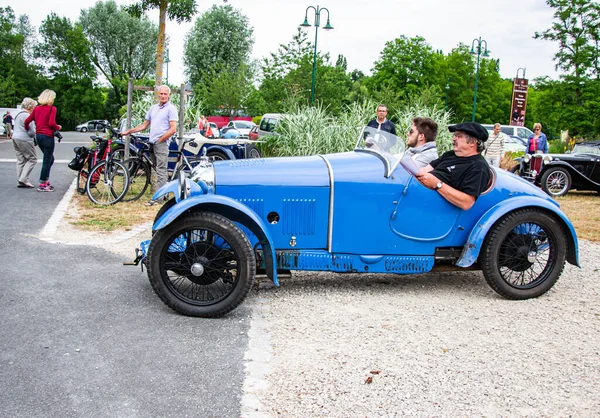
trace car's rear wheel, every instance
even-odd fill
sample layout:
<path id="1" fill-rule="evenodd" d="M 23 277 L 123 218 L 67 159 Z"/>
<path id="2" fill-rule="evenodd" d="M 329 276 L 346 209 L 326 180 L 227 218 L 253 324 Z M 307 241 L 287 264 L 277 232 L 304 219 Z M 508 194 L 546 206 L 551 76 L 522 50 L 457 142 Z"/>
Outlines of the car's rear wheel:
<path id="1" fill-rule="evenodd" d="M 257 146 L 253 144 L 246 144 L 246 158 L 262 158 L 262 156 Z"/>
<path id="2" fill-rule="evenodd" d="M 487 235 L 483 243 L 480 259 L 484 277 L 493 290 L 505 298 L 519 300 L 537 297 L 545 293 L 556 283 L 565 265 L 567 248 L 566 233 L 557 220 L 544 211 L 536 209 L 524 209 L 508 214 L 495 223 Z"/>
<path id="3" fill-rule="evenodd" d="M 572 185 L 572 181 L 570 173 L 565 169 L 561 167 L 555 167 L 547 170 L 543 175 L 541 179 L 541 186 L 543 190 L 551 196 L 556 197 L 565 195 L 570 189 Z"/>
<path id="4" fill-rule="evenodd" d="M 82 129 L 81 127 L 81 132 L 83 133 L 87 132 L 87 128 L 83 127 Z"/>
<path id="5" fill-rule="evenodd" d="M 216 317 L 224 315 L 237 307 L 246 297 L 254 281 L 256 268 L 256 263 L 251 246 L 246 236 L 236 224 L 223 216 L 213 213 L 202 212 L 184 214 L 175 222 L 156 232 L 148 249 L 148 273 L 150 282 L 154 290 L 164 303 L 181 314 L 198 317 Z"/>
<path id="6" fill-rule="evenodd" d="M 218 161 L 225 160 L 229 160 L 228 156 L 224 153 L 219 151 L 210 151 L 207 153 L 207 157 L 212 161 Z"/>

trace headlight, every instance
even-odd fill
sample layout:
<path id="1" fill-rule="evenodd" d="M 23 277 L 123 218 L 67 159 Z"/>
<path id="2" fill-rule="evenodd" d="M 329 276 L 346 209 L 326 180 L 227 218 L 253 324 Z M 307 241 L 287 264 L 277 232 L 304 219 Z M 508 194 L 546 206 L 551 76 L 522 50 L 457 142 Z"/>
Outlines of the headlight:
<path id="1" fill-rule="evenodd" d="M 529 154 L 525 154 L 523 158 L 523 162 L 528 163 L 530 161 L 531 157 L 531 155 Z"/>
<path id="2" fill-rule="evenodd" d="M 547 164 L 553 160 L 552 156 L 548 155 L 545 155 L 543 158 L 543 163 L 546 164 Z"/>
<path id="3" fill-rule="evenodd" d="M 203 190 L 207 193 L 214 193 L 215 179 L 215 174 L 213 165 L 210 161 L 206 160 L 207 161 L 202 161 L 194 167 L 190 176 L 191 180 L 199 184 Z"/>

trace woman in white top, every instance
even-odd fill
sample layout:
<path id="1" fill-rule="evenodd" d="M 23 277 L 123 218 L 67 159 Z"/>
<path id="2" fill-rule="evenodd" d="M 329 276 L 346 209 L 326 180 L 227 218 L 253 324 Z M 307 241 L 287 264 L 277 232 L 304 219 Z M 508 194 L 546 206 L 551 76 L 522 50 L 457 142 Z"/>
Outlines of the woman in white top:
<path id="1" fill-rule="evenodd" d="M 14 120 L 13 145 L 16 153 L 17 161 L 16 165 L 17 171 L 18 183 L 17 187 L 22 188 L 32 188 L 36 187 L 28 181 L 30 175 L 37 162 L 37 155 L 34 141 L 35 133 L 35 123 L 30 123 L 29 130 L 25 130 L 24 122 L 36 106 L 37 102 L 27 96 L 22 102 L 22 110 L 16 115 Z"/>

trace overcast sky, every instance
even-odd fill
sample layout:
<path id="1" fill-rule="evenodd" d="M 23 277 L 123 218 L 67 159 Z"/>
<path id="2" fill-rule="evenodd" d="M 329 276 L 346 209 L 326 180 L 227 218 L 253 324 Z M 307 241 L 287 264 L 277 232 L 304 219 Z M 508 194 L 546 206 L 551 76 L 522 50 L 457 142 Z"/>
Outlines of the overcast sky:
<path id="1" fill-rule="evenodd" d="M 421 36 L 435 49 L 448 53 L 461 42 L 470 46 L 473 40 L 480 37 L 486 40 L 492 58 L 500 60 L 500 73 L 503 78 L 514 78 L 519 68 L 526 68 L 527 79 L 547 75 L 555 79 L 559 75 L 554 69 L 553 57 L 557 50 L 556 43 L 532 39 L 535 31 L 542 31 L 550 27 L 554 13 L 543 0 L 380 0 L 376 2 L 364 0 L 324 0 L 320 3 L 294 0 L 229 0 L 229 4 L 247 16 L 254 31 L 253 58 L 267 57 L 281 45 L 289 43 L 304 18 L 306 8 L 311 5 L 325 7 L 330 11 L 330 21 L 335 30 L 325 31 L 319 28 L 317 48 L 322 52 L 329 52 L 334 63 L 339 53 L 347 58 L 348 70 L 358 69 L 369 74 L 386 43 L 402 35 L 409 37 Z M 82 8 L 87 9 L 95 4 L 96 0 L 60 0 L 42 1 L 4 0 L 4 6 L 11 6 L 17 15 L 28 14 L 32 24 L 39 28 L 40 23 L 51 11 L 76 22 Z M 169 83 L 178 84 L 184 81 L 182 53 L 185 35 L 192 28 L 192 23 L 180 24 L 168 20 L 166 28 L 170 41 Z M 219 2 L 197 0 L 199 15 L 213 4 L 224 4 Z M 309 39 L 314 42 L 315 31 L 313 26 L 307 30 Z M 155 10 L 149 12 L 150 18 L 157 21 L 159 12 Z M 134 0 L 117 0 L 117 4 L 132 4 Z M 309 24 L 314 22 L 314 12 L 309 11 Z M 326 12 L 321 13 L 321 26 L 326 22 Z"/>

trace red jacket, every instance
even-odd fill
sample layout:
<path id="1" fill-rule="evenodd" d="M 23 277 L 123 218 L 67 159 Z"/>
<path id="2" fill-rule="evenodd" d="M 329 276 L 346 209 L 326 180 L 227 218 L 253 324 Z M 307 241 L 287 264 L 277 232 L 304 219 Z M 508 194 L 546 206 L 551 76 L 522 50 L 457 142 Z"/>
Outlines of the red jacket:
<path id="1" fill-rule="evenodd" d="M 56 116 L 56 109 L 54 106 L 44 105 L 40 105 L 35 107 L 24 123 L 25 130 L 29 130 L 29 124 L 34 120 L 36 124 L 36 134 L 42 134 L 53 138 L 53 131 L 60 129 L 59 125 L 57 125 L 55 120 Z"/>

